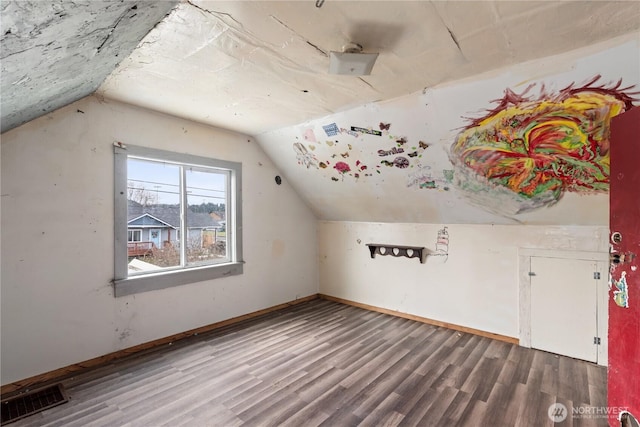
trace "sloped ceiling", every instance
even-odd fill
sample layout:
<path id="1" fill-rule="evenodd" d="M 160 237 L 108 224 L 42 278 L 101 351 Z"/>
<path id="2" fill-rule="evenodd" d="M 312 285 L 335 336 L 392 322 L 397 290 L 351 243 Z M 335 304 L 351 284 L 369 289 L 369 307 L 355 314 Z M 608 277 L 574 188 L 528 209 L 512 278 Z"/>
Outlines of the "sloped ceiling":
<path id="1" fill-rule="evenodd" d="M 177 1 L 21 1 L 2 1 L 0 8 L 1 29 L 0 42 L 2 112 L 1 127 L 3 132 L 81 98 L 94 92 L 119 62 L 128 56 L 141 40 L 175 5 Z"/>
<path id="2" fill-rule="evenodd" d="M 573 49 L 637 30 L 640 24 L 640 2 L 546 1 L 283 1 L 184 1 L 149 32 L 177 3 L 170 1 L 3 1 L 1 7 L 2 31 L 0 38 L 2 65 L 2 132 L 98 90 L 103 96 L 201 122 L 253 135 L 296 124 L 373 101 L 385 100 L 500 67 Z M 381 53 L 370 77 L 329 76 L 329 51 L 340 51 L 347 42 L 361 43 L 365 51 Z"/>
<path id="3" fill-rule="evenodd" d="M 640 25 L 640 2 L 548 1 L 348 1 L 327 0 L 316 4 L 315 0 L 293 1 L 215 1 L 193 0 L 179 5 L 106 80 L 98 92 L 104 96 L 197 121 L 254 135 L 346 110 L 373 101 L 389 99 L 497 68 L 574 49 L 636 30 Z M 362 77 L 328 75 L 329 51 L 339 51 L 348 42 L 360 43 L 366 52 L 380 52 L 379 57 L 371 75 Z"/>

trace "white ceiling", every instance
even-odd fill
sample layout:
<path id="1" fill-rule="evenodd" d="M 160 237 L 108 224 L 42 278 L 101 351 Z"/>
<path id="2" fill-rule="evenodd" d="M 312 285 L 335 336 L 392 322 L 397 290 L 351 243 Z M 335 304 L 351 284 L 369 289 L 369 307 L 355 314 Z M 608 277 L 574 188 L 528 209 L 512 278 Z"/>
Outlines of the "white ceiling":
<path id="1" fill-rule="evenodd" d="M 119 2 L 113 1 L 55 1 L 25 0 L 11 1 L 3 0 L 0 4 L 0 52 L 2 104 L 1 127 L 3 132 L 93 93 L 120 61 L 128 56 L 142 39 L 178 2 L 145 0 Z"/>
<path id="2" fill-rule="evenodd" d="M 182 3 L 146 36 L 129 57 L 107 78 L 97 92 L 103 96 L 193 120 L 253 135 L 303 122 L 370 102 L 389 99 L 508 65 L 567 51 L 638 30 L 640 26 L 640 2 L 552 1 L 349 1 L 326 0 L 319 8 L 314 0 L 292 1 L 215 1 L 193 0 Z M 365 52 L 380 52 L 379 57 L 371 75 L 362 77 L 328 75 L 329 51 L 340 51 L 347 42 L 361 43 Z"/>
<path id="3" fill-rule="evenodd" d="M 3 132 L 92 93 L 97 87 L 100 95 L 201 122 L 254 135 L 303 122 L 374 101 L 387 100 L 508 65 L 563 52 L 640 30 L 640 1 L 349 1 L 327 0 L 318 8 L 315 0 L 283 1 L 183 1 L 167 16 L 177 1 L 129 0 L 124 1 L 4 0 L 0 5 L 0 51 Z M 340 51 L 349 41 L 361 44 L 366 52 L 381 53 L 371 75 L 364 77 L 328 75 L 329 51 Z M 549 70 L 535 70 L 542 75 Z"/>

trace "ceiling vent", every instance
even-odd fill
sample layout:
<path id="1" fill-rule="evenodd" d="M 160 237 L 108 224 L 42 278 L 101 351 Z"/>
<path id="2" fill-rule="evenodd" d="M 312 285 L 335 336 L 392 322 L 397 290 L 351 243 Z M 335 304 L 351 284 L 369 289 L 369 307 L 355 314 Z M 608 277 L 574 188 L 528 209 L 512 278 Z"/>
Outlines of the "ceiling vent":
<path id="1" fill-rule="evenodd" d="M 379 54 L 377 53 L 363 53 L 361 45 L 354 43 L 349 43 L 343 47 L 343 52 L 330 51 L 330 61 L 329 74 L 358 76 L 369 75 Z"/>

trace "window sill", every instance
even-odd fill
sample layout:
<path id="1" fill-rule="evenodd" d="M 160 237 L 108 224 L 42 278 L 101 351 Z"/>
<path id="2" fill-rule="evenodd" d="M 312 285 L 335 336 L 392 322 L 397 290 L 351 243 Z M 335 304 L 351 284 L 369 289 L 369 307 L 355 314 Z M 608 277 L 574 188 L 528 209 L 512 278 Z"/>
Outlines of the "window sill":
<path id="1" fill-rule="evenodd" d="M 146 274 L 141 276 L 134 276 L 123 279 L 118 279 L 114 280 L 114 296 L 118 297 L 167 288 L 209 280 L 243 274 L 243 262 L 234 262 L 230 263 L 184 269 L 176 271 L 170 271 Z"/>

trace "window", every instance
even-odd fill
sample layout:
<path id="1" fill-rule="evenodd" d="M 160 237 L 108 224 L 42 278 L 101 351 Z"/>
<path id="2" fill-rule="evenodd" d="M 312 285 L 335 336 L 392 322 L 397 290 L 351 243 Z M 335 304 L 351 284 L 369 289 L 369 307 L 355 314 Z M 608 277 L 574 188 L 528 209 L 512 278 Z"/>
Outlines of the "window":
<path id="1" fill-rule="evenodd" d="M 141 230 L 135 230 L 129 229 L 128 232 L 128 242 L 137 242 L 141 241 Z"/>
<path id="2" fill-rule="evenodd" d="M 241 164 L 141 147 L 115 144 L 115 295 L 120 296 L 238 274 L 242 274 L 241 199 Z"/>

